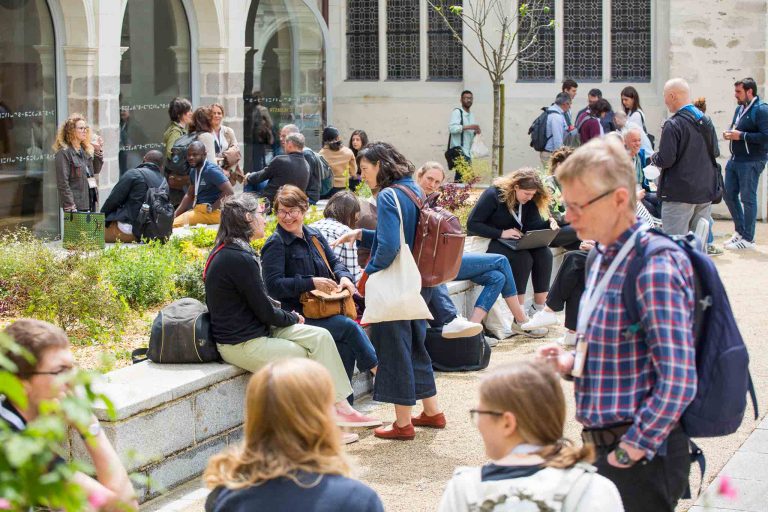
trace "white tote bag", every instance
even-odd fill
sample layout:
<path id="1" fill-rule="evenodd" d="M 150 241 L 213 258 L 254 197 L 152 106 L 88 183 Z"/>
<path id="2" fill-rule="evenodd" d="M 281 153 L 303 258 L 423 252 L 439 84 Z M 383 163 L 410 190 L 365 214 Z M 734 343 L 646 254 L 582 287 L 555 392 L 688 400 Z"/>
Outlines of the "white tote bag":
<path id="1" fill-rule="evenodd" d="M 490 151 L 489 149 L 482 139 L 480 135 L 475 135 L 472 143 L 470 152 L 473 159 L 477 159 L 486 158 L 490 157 Z"/>
<path id="2" fill-rule="evenodd" d="M 395 202 L 400 219 L 400 249 L 390 266 L 370 275 L 365 286 L 365 309 L 361 322 L 367 324 L 403 320 L 429 319 L 433 318 L 421 294 L 421 276 L 410 249 L 405 240 L 403 228 L 403 219 L 399 201 L 395 192 Z"/>

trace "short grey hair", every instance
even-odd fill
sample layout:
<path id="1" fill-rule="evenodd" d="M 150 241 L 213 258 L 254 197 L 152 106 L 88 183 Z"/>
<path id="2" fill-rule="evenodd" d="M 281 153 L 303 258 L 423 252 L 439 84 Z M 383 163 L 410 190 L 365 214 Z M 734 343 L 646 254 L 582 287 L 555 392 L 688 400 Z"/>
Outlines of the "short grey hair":
<path id="1" fill-rule="evenodd" d="M 627 136 L 633 133 L 637 133 L 642 139 L 643 130 L 639 127 L 632 122 L 621 131 L 622 139 L 626 140 Z"/>
<path id="2" fill-rule="evenodd" d="M 281 131 L 285 131 L 287 134 L 294 133 L 299 133 L 300 131 L 297 125 L 293 124 L 288 124 L 284 126 L 283 126 L 281 130 Z"/>
<path id="3" fill-rule="evenodd" d="M 291 143 L 299 149 L 303 149 L 305 145 L 305 136 L 300 133 L 289 133 L 285 138 L 285 143 Z"/>
<path id="4" fill-rule="evenodd" d="M 561 92 L 556 96 L 555 103 L 557 106 L 561 106 L 565 104 L 571 104 L 572 100 L 569 94 L 564 92 Z"/>

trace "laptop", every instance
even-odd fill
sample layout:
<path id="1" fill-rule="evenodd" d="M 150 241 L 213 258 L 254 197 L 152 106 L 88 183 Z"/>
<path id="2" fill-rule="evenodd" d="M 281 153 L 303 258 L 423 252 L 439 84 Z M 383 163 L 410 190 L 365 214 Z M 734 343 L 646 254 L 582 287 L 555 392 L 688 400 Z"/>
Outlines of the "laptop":
<path id="1" fill-rule="evenodd" d="M 519 250 L 534 249 L 549 246 L 559 231 L 559 229 L 546 229 L 542 230 L 533 230 L 525 233 L 521 239 L 505 239 L 501 238 L 497 239 L 498 242 L 513 250 Z"/>

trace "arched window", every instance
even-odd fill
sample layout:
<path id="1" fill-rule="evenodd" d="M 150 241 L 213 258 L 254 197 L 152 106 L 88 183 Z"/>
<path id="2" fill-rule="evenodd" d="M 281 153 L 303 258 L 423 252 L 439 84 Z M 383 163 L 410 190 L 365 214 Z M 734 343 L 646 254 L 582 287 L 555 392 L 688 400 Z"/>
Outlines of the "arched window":
<path id="1" fill-rule="evenodd" d="M 137 166 L 146 152 L 151 149 L 162 150 L 163 134 L 169 122 L 167 110 L 170 100 L 178 96 L 190 99 L 190 36 L 188 20 L 181 0 L 128 0 L 123 19 L 121 39 L 120 96 L 120 140 L 119 161 L 120 173 Z"/>
<path id="2" fill-rule="evenodd" d="M 281 127 L 287 124 L 296 124 L 304 136 L 308 147 L 319 150 L 325 115 L 325 58 L 323 34 L 315 14 L 302 0 L 255 0 L 251 3 L 246 24 L 246 45 L 249 49 L 246 54 L 244 96 L 245 102 L 244 135 L 246 146 L 246 168 L 258 170 L 271 155 L 280 151 L 278 132 Z"/>
<path id="3" fill-rule="evenodd" d="M 55 39 L 51 14 L 45 0 L 0 0 L 0 232 L 24 226 L 43 236 L 58 235 L 59 210 L 52 147 L 56 134 Z"/>

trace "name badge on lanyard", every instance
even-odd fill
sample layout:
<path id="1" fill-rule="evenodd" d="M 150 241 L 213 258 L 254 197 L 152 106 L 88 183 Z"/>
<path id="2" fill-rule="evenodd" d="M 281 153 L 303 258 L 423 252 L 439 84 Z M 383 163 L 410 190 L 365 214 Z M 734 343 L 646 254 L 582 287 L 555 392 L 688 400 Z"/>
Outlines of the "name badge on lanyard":
<path id="1" fill-rule="evenodd" d="M 510 210 L 510 212 L 513 217 L 518 223 L 520 225 L 520 229 L 521 233 L 523 229 L 522 214 L 522 204 L 518 204 L 518 211 L 516 212 Z"/>
<path id="2" fill-rule="evenodd" d="M 590 272 L 583 297 L 587 298 L 580 303 L 577 326 L 577 338 L 576 351 L 573 369 L 571 373 L 574 377 L 582 377 L 586 361 L 588 344 L 586 334 L 590 320 L 610 281 L 620 264 L 627 258 L 629 253 L 634 247 L 636 238 L 645 230 L 642 226 L 626 241 L 598 283 L 597 278 L 603 255 L 599 252 L 593 263 L 593 268 Z"/>

